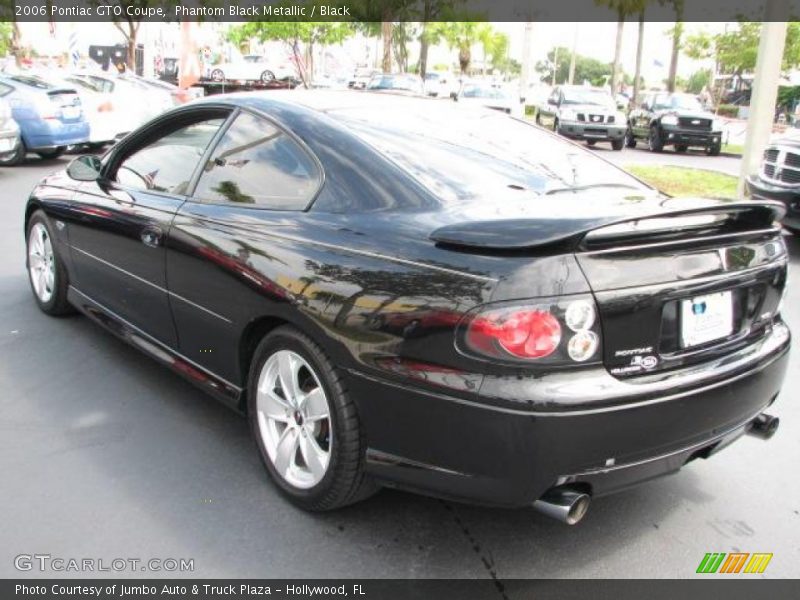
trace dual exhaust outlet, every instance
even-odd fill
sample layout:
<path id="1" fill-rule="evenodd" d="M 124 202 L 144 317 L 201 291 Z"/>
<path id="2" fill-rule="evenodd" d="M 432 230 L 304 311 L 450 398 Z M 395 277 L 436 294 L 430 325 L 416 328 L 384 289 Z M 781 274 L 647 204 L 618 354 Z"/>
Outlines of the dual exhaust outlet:
<path id="1" fill-rule="evenodd" d="M 588 511 L 591 501 L 591 496 L 587 493 L 566 487 L 557 487 L 549 490 L 540 498 L 533 503 L 533 508 L 539 512 L 569 525 L 574 525 L 581 521 Z M 762 412 L 750 422 L 745 429 L 746 433 L 764 440 L 770 439 L 778 429 L 779 423 L 779 418 Z"/>

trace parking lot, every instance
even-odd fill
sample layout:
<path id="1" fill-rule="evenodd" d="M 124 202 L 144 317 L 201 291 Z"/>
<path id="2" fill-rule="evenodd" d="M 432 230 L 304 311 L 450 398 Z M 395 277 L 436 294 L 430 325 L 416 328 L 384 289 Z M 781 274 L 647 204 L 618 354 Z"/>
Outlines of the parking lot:
<path id="1" fill-rule="evenodd" d="M 800 445 L 800 409 L 794 391 L 800 388 L 800 354 L 795 350 L 783 392 L 772 412 L 783 419 L 778 434 L 767 443 L 748 436 L 708 461 L 697 460 L 678 474 L 593 503 L 587 518 L 571 528 L 532 511 L 471 507 L 387 490 L 360 504 L 329 514 L 306 514 L 287 503 L 269 481 L 250 440 L 246 421 L 80 316 L 54 319 L 42 315 L 32 300 L 24 267 L 23 207 L 29 191 L 40 177 L 67 164 L 67 157 L 48 162 L 31 157 L 22 167 L 0 169 L 0 382 L 0 466 L 4 491 L 0 500 L 0 577 L 41 576 L 15 570 L 14 556 L 41 552 L 66 558 L 194 558 L 194 577 L 500 578 L 692 577 L 706 552 L 766 552 L 775 554 L 765 574 L 734 577 L 795 577 L 800 554 L 800 478 L 796 477 Z M 702 168 L 735 160 L 624 149 L 621 153 L 602 150 L 604 156 L 623 163 L 678 160 Z M 786 237 L 793 269 L 783 310 L 787 322 L 800 332 L 800 238 Z"/>

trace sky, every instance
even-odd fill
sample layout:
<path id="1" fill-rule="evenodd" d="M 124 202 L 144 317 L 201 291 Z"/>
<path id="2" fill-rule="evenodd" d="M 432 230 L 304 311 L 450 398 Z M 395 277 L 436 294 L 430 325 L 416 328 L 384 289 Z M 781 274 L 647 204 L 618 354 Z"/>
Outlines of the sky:
<path id="1" fill-rule="evenodd" d="M 578 23 L 534 23 L 532 57 L 534 62 L 544 59 L 548 51 L 555 45 L 571 48 L 577 32 L 577 52 L 609 63 L 613 60 L 617 23 L 612 22 Z M 33 44 L 41 55 L 55 55 L 66 51 L 69 34 L 73 29 L 77 32 L 81 51 L 85 54 L 90 44 L 111 44 L 123 42 L 123 37 L 112 23 L 55 23 L 55 34 L 50 34 L 49 23 L 21 23 L 23 42 Z M 667 34 L 673 23 L 650 22 L 645 24 L 645 42 L 643 56 L 642 73 L 648 85 L 658 85 L 667 75 L 671 49 L 671 37 Z M 177 24 L 143 23 L 139 41 L 162 38 L 168 45 L 176 43 L 179 37 Z M 638 22 L 625 23 L 624 30 L 622 60 L 624 70 L 629 73 L 634 72 L 638 27 Z M 522 54 L 524 24 L 519 22 L 491 23 L 497 29 L 506 33 L 510 40 L 510 56 L 520 61 Z M 375 41 L 371 45 L 362 40 L 352 40 L 339 52 L 357 62 L 368 47 L 374 57 Z M 686 77 L 696 70 L 710 65 L 693 61 L 682 55 L 679 61 L 679 75 Z M 455 53 L 442 46 L 431 52 L 430 64 L 456 61 Z M 724 28 L 724 23 L 686 23 L 686 34 L 701 30 L 715 31 Z M 200 44 L 210 43 L 217 35 L 209 29 L 213 26 L 204 24 L 199 27 Z"/>

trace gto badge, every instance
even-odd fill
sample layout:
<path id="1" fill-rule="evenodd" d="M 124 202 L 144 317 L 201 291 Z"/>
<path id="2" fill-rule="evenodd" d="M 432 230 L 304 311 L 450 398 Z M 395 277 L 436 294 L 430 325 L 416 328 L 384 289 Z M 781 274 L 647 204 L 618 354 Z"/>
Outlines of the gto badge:
<path id="1" fill-rule="evenodd" d="M 656 367 L 658 363 L 658 358 L 652 355 L 645 356 L 635 356 L 632 358 L 631 365 L 637 365 L 641 367 L 646 370 L 650 370 Z"/>

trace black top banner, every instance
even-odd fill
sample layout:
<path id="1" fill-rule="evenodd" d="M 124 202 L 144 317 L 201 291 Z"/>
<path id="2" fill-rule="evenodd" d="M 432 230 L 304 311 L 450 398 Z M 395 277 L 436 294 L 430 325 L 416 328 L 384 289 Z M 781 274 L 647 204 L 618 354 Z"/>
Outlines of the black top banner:
<path id="1" fill-rule="evenodd" d="M 0 21 L 36 22 L 181 21 L 369 21 L 410 21 L 603 22 L 639 19 L 639 9 L 620 15 L 615 7 L 627 3 L 611 0 L 235 0 L 229 2 L 222 0 L 0 0 Z M 785 21 L 795 21 L 800 17 L 800 0 L 653 0 L 641 3 L 645 8 L 645 20 L 652 22 L 668 22 Z"/>

